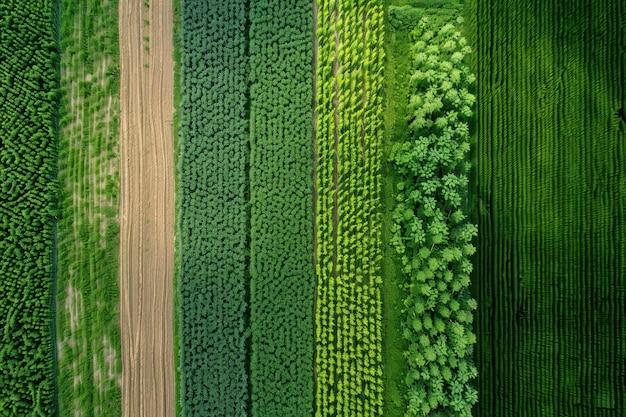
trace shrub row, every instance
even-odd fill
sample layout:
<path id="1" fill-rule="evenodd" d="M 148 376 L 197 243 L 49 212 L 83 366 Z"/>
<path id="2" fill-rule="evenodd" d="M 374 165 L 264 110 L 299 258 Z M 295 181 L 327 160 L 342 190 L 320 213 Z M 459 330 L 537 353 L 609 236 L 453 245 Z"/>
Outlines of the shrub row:
<path id="1" fill-rule="evenodd" d="M 248 221 L 247 210 L 247 183 L 248 135 L 247 100 L 248 60 L 246 52 L 246 2 L 242 0 L 227 1 L 213 0 L 201 2 L 183 0 L 181 5 L 180 40 L 181 66 L 180 140 L 178 163 L 179 182 L 177 238 L 179 257 L 178 295 L 180 371 L 180 399 L 183 416 L 238 415 L 247 414 L 248 386 L 246 344 L 246 302 Z"/>
<path id="2" fill-rule="evenodd" d="M 381 415 L 383 383 L 382 367 L 381 250 L 380 172 L 382 135 L 383 31 L 383 2 L 376 0 L 364 2 L 349 1 L 339 2 L 326 0 L 318 2 L 319 12 L 316 33 L 318 48 L 317 64 L 316 131 L 317 157 L 316 182 L 317 195 L 316 208 L 317 244 L 316 253 L 317 293 L 316 310 L 316 416 Z"/>
<path id="3" fill-rule="evenodd" d="M 312 5 L 308 0 L 256 0 L 250 2 L 250 45 L 250 205 L 250 312 L 251 342 L 250 375 L 252 416 L 310 416 L 313 412 L 313 300 L 314 290 L 312 200 L 312 116 L 311 112 L 312 90 Z"/>
<path id="4" fill-rule="evenodd" d="M 477 392 L 470 382 L 478 375 L 471 356 L 476 338 L 472 331 L 472 311 L 477 307 L 468 290 L 472 268 L 470 257 L 476 250 L 471 242 L 478 229 L 467 220 L 467 197 L 469 164 L 467 158 L 470 137 L 468 125 L 475 99 L 470 90 L 475 80 L 463 60 L 471 50 L 453 23 L 442 24 L 423 17 L 413 33 L 415 44 L 412 52 L 414 71 L 410 79 L 409 113 L 411 137 L 395 149 L 393 161 L 401 179 L 397 184 L 397 205 L 394 212 L 394 235 L 391 241 L 401 260 L 403 272 L 410 277 L 403 334 L 410 344 L 405 355 L 410 369 L 405 379 L 408 386 L 408 416 L 471 416 L 471 410 L 477 399 Z"/>
<path id="5" fill-rule="evenodd" d="M 52 2 L 45 0 L 7 0 L 0 3 L 0 188 L 1 192 L 0 217 L 0 314 L 3 323 L 0 336 L 0 413 L 4 415 L 27 416 L 50 416 L 54 411 L 54 389 L 53 336 L 51 331 L 52 299 L 52 248 L 54 236 L 54 209 L 56 190 L 56 161 L 57 153 L 55 132 L 58 48 L 55 39 L 55 19 Z"/>

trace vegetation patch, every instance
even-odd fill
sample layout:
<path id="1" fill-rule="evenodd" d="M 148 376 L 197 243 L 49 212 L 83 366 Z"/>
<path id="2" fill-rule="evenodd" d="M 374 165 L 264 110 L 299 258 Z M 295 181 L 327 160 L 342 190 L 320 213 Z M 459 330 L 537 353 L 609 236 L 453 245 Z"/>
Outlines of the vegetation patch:
<path id="1" fill-rule="evenodd" d="M 61 415 L 80 415 L 86 412 L 96 416 L 121 413 L 121 342 L 119 316 L 119 287 L 118 283 L 119 231 L 118 215 L 119 195 L 119 61 L 117 1 L 106 2 L 69 0 L 63 2 L 61 12 L 61 122 L 59 128 L 59 154 L 60 216 L 58 234 L 57 343 L 59 370 L 59 411 Z"/>
<path id="2" fill-rule="evenodd" d="M 232 1 L 211 0 L 206 2 L 182 2 L 180 27 L 181 87 L 179 138 L 177 239 L 179 268 L 177 281 L 179 326 L 180 382 L 182 415 L 246 415 L 248 408 L 247 336 L 248 240 L 249 235 L 247 162 L 249 157 L 248 109 L 247 2 L 242 0 Z"/>
<path id="3" fill-rule="evenodd" d="M 317 49 L 316 141 L 317 155 L 316 184 L 316 225 L 317 237 L 316 264 L 317 282 L 315 359 L 316 373 L 316 416 L 381 415 L 383 402 L 381 266 L 381 204 L 380 200 L 383 123 L 382 93 L 384 52 L 383 45 L 384 19 L 382 1 L 358 2 L 319 1 L 316 34 Z"/>
<path id="4" fill-rule="evenodd" d="M 476 338 L 472 331 L 472 311 L 477 307 L 468 290 L 472 266 L 470 258 L 476 250 L 471 243 L 477 232 L 477 227 L 467 221 L 469 126 L 475 96 L 469 91 L 475 79 L 463 61 L 470 50 L 461 34 L 452 23 L 423 17 L 412 34 L 415 42 L 412 52 L 414 70 L 411 76 L 408 109 L 411 135 L 406 142 L 398 144 L 393 155 L 394 164 L 400 175 L 400 180 L 396 185 L 398 203 L 394 210 L 394 235 L 391 241 L 400 258 L 403 272 L 409 276 L 408 295 L 404 302 L 407 314 L 402 333 L 409 343 L 405 354 L 409 369 L 406 377 L 409 416 L 436 415 L 471 416 L 471 409 L 478 399 L 476 390 L 470 383 L 477 375 L 471 357 Z"/>
<path id="5" fill-rule="evenodd" d="M 49 416 L 55 411 L 55 382 L 53 330 L 50 319 L 54 312 L 53 279 L 53 249 L 56 218 L 56 195 L 57 145 L 56 140 L 58 73 L 58 46 L 56 42 L 55 16 L 52 2 L 44 0 L 36 1 L 8 0 L 0 3 L 0 177 L 1 202 L 0 207 L 0 315 L 3 324 L 0 339 L 0 414 L 17 416 Z"/>
<path id="6" fill-rule="evenodd" d="M 280 2 L 250 1 L 250 155 L 249 170 L 250 204 L 250 315 L 251 346 L 250 369 L 252 416 L 311 416 L 313 412 L 313 355 L 314 341 L 313 324 L 314 268 L 313 264 L 312 129 L 312 12 L 310 0 Z"/>

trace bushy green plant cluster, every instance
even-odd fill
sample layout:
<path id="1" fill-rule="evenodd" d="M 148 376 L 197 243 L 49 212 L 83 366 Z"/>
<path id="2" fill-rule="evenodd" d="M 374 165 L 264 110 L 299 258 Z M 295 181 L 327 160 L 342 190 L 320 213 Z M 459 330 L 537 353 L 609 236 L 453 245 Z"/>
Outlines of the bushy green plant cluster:
<path id="1" fill-rule="evenodd" d="M 402 333 L 410 344 L 406 354 L 409 370 L 406 380 L 408 387 L 408 416 L 470 416 L 472 407 L 477 400 L 477 392 L 471 381 L 478 375 L 471 357 L 476 338 L 472 330 L 472 313 L 477 304 L 468 291 L 472 266 L 470 258 L 475 250 L 471 239 L 477 235 L 477 227 L 468 221 L 466 207 L 469 165 L 467 158 L 470 137 L 468 124 L 475 98 L 470 91 L 475 79 L 463 61 L 471 49 L 453 23 L 432 22 L 422 17 L 414 32 L 415 45 L 412 52 L 414 71 L 410 81 L 409 109 L 411 138 L 394 149 L 393 162 L 402 179 L 397 184 L 397 206 L 394 212 L 394 234 L 392 242 L 401 260 L 403 271 L 410 277 L 409 294 L 405 302 L 407 319 Z"/>
<path id="2" fill-rule="evenodd" d="M 316 416 L 381 416 L 383 403 L 381 273 L 381 215 L 380 204 L 382 137 L 383 31 L 383 2 L 378 0 L 362 2 L 324 0 L 317 3 L 319 8 L 316 40 L 318 47 L 316 78 L 316 142 L 317 148 L 316 189 L 316 220 L 317 240 L 316 263 L 317 282 L 316 317 Z"/>
<path id="3" fill-rule="evenodd" d="M 248 60 L 246 52 L 246 1 L 209 0 L 201 2 L 183 1 L 181 7 L 181 82 L 178 209 L 177 240 L 179 256 L 177 315 L 179 313 L 180 391 L 181 412 L 187 416 L 245 415 L 247 411 L 248 391 L 246 332 L 247 249 L 248 244 L 247 187 L 248 132 L 247 101 Z"/>
<path id="4" fill-rule="evenodd" d="M 256 0 L 250 2 L 249 20 L 250 88 L 250 253 L 251 413 L 255 416 L 310 416 L 313 412 L 313 300 L 314 290 L 312 200 L 312 134 L 311 111 L 312 89 L 312 21 L 311 2 L 306 0 Z"/>
<path id="5" fill-rule="evenodd" d="M 51 331 L 52 301 L 52 248 L 54 237 L 56 186 L 55 180 L 57 151 L 55 134 L 58 49 L 54 34 L 53 3 L 47 0 L 7 0 L 0 2 L 0 197 L 0 313 L 2 324 L 0 331 L 0 414 L 15 416 L 49 416 L 53 414 L 54 391 L 53 338 Z"/>

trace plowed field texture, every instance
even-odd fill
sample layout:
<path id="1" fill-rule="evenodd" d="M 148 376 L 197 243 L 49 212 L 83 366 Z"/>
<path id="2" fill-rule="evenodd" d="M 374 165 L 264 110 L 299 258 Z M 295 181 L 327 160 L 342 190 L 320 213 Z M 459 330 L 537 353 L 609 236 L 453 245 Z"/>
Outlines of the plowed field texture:
<path id="1" fill-rule="evenodd" d="M 0 0 L 0 417 L 626 417 L 626 1 L 611 0 Z"/>

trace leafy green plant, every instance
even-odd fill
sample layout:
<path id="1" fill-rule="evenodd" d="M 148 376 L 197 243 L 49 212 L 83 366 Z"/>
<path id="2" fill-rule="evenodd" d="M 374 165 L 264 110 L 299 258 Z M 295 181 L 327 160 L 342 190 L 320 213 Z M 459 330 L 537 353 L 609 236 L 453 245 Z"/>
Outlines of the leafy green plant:
<path id="1" fill-rule="evenodd" d="M 472 313 L 477 304 L 469 294 L 470 257 L 475 250 L 471 240 L 477 235 L 477 227 L 467 221 L 467 207 L 469 132 L 468 124 L 475 98 L 470 90 L 475 78 L 464 63 L 464 57 L 472 51 L 452 22 L 441 24 L 422 17 L 413 34 L 415 42 L 412 52 L 414 71 L 409 81 L 410 91 L 408 109 L 411 138 L 394 149 L 393 164 L 402 178 L 397 184 L 397 204 L 394 214 L 395 225 L 392 241 L 401 262 L 403 272 L 410 276 L 408 296 L 404 302 L 407 311 L 403 334 L 409 342 L 409 349 L 405 354 L 409 367 L 406 382 L 409 388 L 407 416 L 471 416 L 472 405 L 477 401 L 477 392 L 470 382 L 478 375 L 471 357 L 476 338 L 472 331 Z"/>

